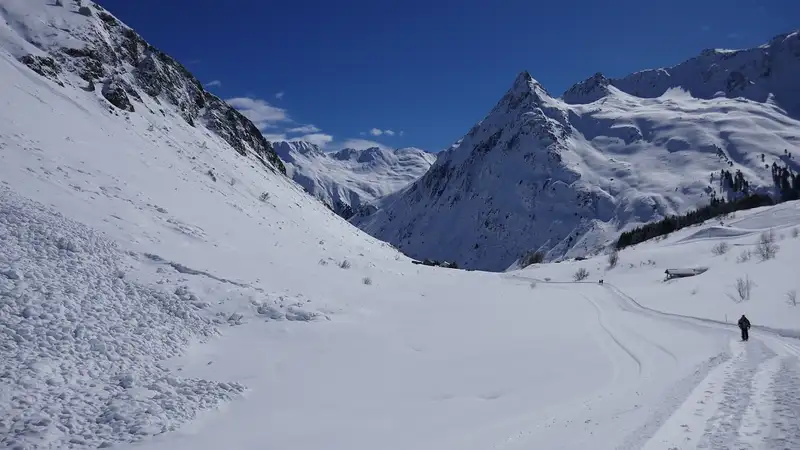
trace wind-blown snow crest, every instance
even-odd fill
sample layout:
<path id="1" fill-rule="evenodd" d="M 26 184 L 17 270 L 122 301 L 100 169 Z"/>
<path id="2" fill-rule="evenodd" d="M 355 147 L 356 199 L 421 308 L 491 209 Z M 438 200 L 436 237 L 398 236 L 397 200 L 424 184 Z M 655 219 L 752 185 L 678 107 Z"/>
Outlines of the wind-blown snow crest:
<path id="1" fill-rule="evenodd" d="M 709 202 L 712 197 L 723 198 L 736 194 L 721 183 L 720 170 L 740 171 L 755 192 L 774 192 L 771 165 L 800 169 L 795 157 L 800 149 L 800 122 L 792 112 L 800 99 L 792 81 L 800 68 L 799 33 L 788 33 L 759 48 L 734 52 L 709 52 L 672 68 L 641 72 L 618 80 L 609 80 L 600 73 L 570 88 L 561 98 L 554 98 L 525 71 L 486 117 L 451 148 L 443 152 L 428 172 L 411 186 L 379 200 L 377 213 L 351 220 L 366 232 L 393 244 L 413 257 L 455 261 L 462 267 L 499 271 L 507 268 L 525 254 L 538 251 L 550 260 L 599 252 L 624 229 L 672 214 L 679 214 Z"/>
<path id="2" fill-rule="evenodd" d="M 374 208 L 374 202 L 379 198 L 400 190 L 416 180 L 425 173 L 436 159 L 435 155 L 413 147 L 401 148 L 393 150 L 374 147 L 360 150 L 347 148 L 331 153 L 324 152 L 315 145 L 300 141 L 282 142 L 274 142 L 275 150 L 287 166 L 287 174 L 310 194 L 319 199 L 346 220 L 356 214 L 369 214 Z"/>

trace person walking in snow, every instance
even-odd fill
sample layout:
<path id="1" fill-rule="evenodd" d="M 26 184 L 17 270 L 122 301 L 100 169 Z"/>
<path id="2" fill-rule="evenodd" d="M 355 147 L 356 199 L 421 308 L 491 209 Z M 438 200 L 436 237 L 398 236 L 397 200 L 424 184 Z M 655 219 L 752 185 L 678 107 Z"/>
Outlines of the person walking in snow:
<path id="1" fill-rule="evenodd" d="M 751 325 L 749 320 L 747 319 L 745 315 L 742 315 L 738 322 L 738 325 L 741 331 L 742 339 L 743 341 L 747 341 L 749 338 L 749 329 Z"/>

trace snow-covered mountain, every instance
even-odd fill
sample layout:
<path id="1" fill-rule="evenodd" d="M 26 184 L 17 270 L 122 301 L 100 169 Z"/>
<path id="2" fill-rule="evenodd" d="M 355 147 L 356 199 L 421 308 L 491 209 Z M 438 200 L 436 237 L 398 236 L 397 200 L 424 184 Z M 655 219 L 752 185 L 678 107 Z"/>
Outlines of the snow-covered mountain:
<path id="1" fill-rule="evenodd" d="M 414 184 L 381 200 L 377 213 L 351 221 L 372 235 L 392 243 L 411 256 L 455 261 L 462 267 L 503 271 L 526 252 L 542 251 L 548 259 L 586 254 L 598 250 L 622 229 L 707 203 L 712 196 L 722 197 L 730 194 L 728 186 L 720 186 L 720 170 L 741 171 L 753 190 L 770 190 L 773 184 L 771 164 L 799 168 L 790 154 L 800 151 L 800 122 L 793 113 L 799 111 L 800 32 L 778 36 L 765 46 L 742 51 L 710 51 L 674 67 L 636 73 L 615 81 L 598 74 L 570 88 L 561 98 L 554 98 L 526 72 L 519 75 L 511 88 L 484 119 L 472 128 L 454 147 L 442 153 L 428 172 Z"/>
<path id="2" fill-rule="evenodd" d="M 319 199 L 341 216 L 347 219 L 360 212 L 366 214 L 370 213 L 376 199 L 400 190 L 419 178 L 427 171 L 435 160 L 436 156 L 423 150 L 411 147 L 392 150 L 375 147 L 359 150 L 347 148 L 331 153 L 324 152 L 316 145 L 301 141 L 283 141 L 273 143 L 276 151 L 286 166 L 288 175 L 315 197 Z"/>
<path id="3" fill-rule="evenodd" d="M 248 386 L 239 376 L 221 377 L 183 372 L 163 361 L 242 325 L 253 323 L 254 330 L 269 331 L 282 322 L 328 321 L 346 302 L 357 306 L 374 297 L 361 279 L 368 277 L 380 286 L 379 262 L 412 266 L 397 250 L 359 231 L 312 198 L 283 174 L 283 164 L 251 121 L 200 87 L 196 79 L 171 58 L 157 51 L 107 11 L 88 1 L 4 0 L 0 4 L 0 232 L 0 448 L 75 449 L 116 447 L 174 430 L 201 412 L 238 397 Z M 241 347 L 253 349 L 269 343 L 262 336 Z"/>
<path id="4" fill-rule="evenodd" d="M 142 37 L 99 5 L 89 1 L 61 0 L 50 3 L 45 9 L 42 1 L 7 0 L 0 7 L 0 45 L 14 57 L 38 74 L 64 88 L 80 88 L 97 96 L 99 101 L 104 101 L 112 113 L 128 121 L 134 115 L 142 115 L 144 111 L 166 117 L 179 117 L 189 125 L 217 135 L 240 154 L 252 156 L 265 166 L 286 173 L 283 164 L 255 125 L 235 109 L 204 89 L 202 84 L 179 62 L 146 42 Z"/>
<path id="5" fill-rule="evenodd" d="M 55 80 L 43 77 L 19 60 L 18 45 L 30 37 L 41 46 L 71 27 L 91 26 L 98 10 L 89 3 L 90 17 L 65 0 L 3 0 L 0 9 L 13 30 L 5 29 L 0 47 L 0 325 L 0 449 L 47 449 L 194 450 L 241 449 L 462 450 L 543 448 L 656 449 L 676 447 L 799 448 L 800 373 L 797 325 L 795 261 L 800 248 L 800 203 L 744 211 L 721 227 L 716 220 L 622 250 L 617 268 L 608 268 L 605 257 L 535 266 L 511 273 L 482 273 L 416 265 L 388 245 L 349 225 L 251 150 L 244 153 L 196 119 L 192 126 L 168 100 L 144 96 L 133 112 L 118 110 L 67 70 Z M 735 277 L 752 284 L 752 299 L 745 304 L 754 326 L 750 343 L 740 343 L 727 319 L 740 315 L 743 304 L 730 301 Z M 699 266 L 709 268 L 702 276 L 662 283 L 663 269 Z M 760 233 L 773 233 L 778 250 L 770 260 L 756 261 Z M 590 275 L 583 283 L 570 282 L 579 268 Z"/>

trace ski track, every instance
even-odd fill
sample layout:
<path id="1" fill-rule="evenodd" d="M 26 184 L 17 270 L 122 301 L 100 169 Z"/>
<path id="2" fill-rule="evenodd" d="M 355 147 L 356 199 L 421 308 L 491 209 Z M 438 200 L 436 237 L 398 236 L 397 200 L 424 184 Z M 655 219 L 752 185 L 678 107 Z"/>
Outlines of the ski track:
<path id="1" fill-rule="evenodd" d="M 679 381 L 676 386 L 694 383 L 692 390 L 678 395 L 678 402 L 671 408 L 666 404 L 652 414 L 650 419 L 619 448 L 667 449 L 671 450 L 695 448 L 710 449 L 800 449 L 800 346 L 795 339 L 778 330 L 753 326 L 750 342 L 741 342 L 733 325 L 714 320 L 669 313 L 645 307 L 615 286 L 606 283 L 602 286 L 619 302 L 615 305 L 624 311 L 716 332 L 729 332 L 737 336 L 731 338 L 729 351 L 714 358 L 685 380 Z M 580 293 L 597 310 L 599 324 L 607 335 L 636 362 L 641 374 L 642 364 L 639 358 L 621 342 L 604 318 L 603 308 L 599 302 Z M 677 357 L 667 349 L 631 330 L 626 330 L 631 333 L 677 361 Z M 511 274 L 509 278 L 551 284 L 595 284 L 587 282 L 551 282 Z"/>
<path id="2" fill-rule="evenodd" d="M 696 401 L 691 397 L 672 415 L 689 417 L 686 410 L 692 408 L 694 417 L 706 418 L 703 434 L 698 443 L 693 443 L 686 435 L 690 433 L 691 428 L 700 425 L 696 419 L 679 425 L 685 437 L 679 442 L 670 442 L 668 448 L 750 449 L 775 448 L 800 449 L 800 399 L 797 394 L 800 390 L 799 362 L 800 348 L 785 337 L 770 330 L 762 329 L 750 335 L 754 338 L 748 343 L 731 341 L 731 354 L 736 355 L 723 366 L 724 381 L 718 385 L 711 374 L 698 385 L 707 394 L 703 401 Z M 731 325 L 717 321 L 667 313 L 644 307 L 613 285 L 604 284 L 610 291 L 631 302 L 642 310 L 658 314 L 665 318 L 676 318 L 693 322 L 697 325 L 719 329 L 732 329 Z M 710 417 L 702 413 L 703 405 L 712 397 L 717 397 L 716 409 Z M 660 429 L 648 443 L 660 441 L 658 435 L 670 433 L 677 436 L 676 430 Z"/>
<path id="3" fill-rule="evenodd" d="M 638 375 L 641 375 L 642 371 L 642 363 L 640 358 L 626 346 L 617 337 L 611 329 L 606 323 L 603 311 L 596 301 L 581 293 L 580 295 L 584 298 L 593 306 L 597 313 L 599 325 L 603 330 L 614 342 L 622 350 L 634 361 L 637 366 Z"/>
<path id="4" fill-rule="evenodd" d="M 722 366 L 724 380 L 719 384 L 712 373 L 697 386 L 707 395 L 699 401 L 691 396 L 674 412 L 673 417 L 694 418 L 678 425 L 682 430 L 668 429 L 676 424 L 665 423 L 648 442 L 653 448 L 764 449 L 780 448 L 791 449 L 800 449 L 800 399 L 797 394 L 800 390 L 800 373 L 798 365 L 800 358 L 800 348 L 785 337 L 770 330 L 762 329 L 752 334 L 750 343 L 731 341 L 731 354 L 735 356 Z M 667 313 L 644 307 L 612 284 L 603 285 L 620 298 L 627 300 L 644 311 L 660 315 L 664 318 L 682 319 L 700 326 L 718 329 L 732 329 L 731 325 L 717 321 Z M 703 425 L 703 433 L 698 443 L 689 438 L 692 429 Z M 684 435 L 680 441 L 670 440 L 666 448 L 660 445 L 668 443 L 661 440 L 666 433 L 675 436 Z M 708 418 L 709 409 L 706 404 L 710 399 L 716 408 Z"/>

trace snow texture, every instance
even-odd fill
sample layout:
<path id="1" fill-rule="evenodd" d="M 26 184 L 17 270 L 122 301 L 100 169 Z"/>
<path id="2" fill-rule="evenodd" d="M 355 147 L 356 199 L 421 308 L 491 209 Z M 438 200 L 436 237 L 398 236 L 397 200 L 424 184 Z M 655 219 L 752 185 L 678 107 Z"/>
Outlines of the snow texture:
<path id="1" fill-rule="evenodd" d="M 798 346 L 800 309 L 786 302 L 786 293 L 798 289 L 795 257 L 800 251 L 800 202 L 787 203 L 701 224 L 621 250 L 618 265 L 610 270 L 604 255 L 500 273 L 455 270 L 417 265 L 387 244 L 355 228 L 253 153 L 242 155 L 230 141 L 197 121 L 192 126 L 175 103 L 142 96 L 142 105 L 120 84 L 135 112 L 112 106 L 99 88 L 91 91 L 71 70 L 61 71 L 29 42 L 45 47 L 75 34 L 65 31 L 99 19 L 101 10 L 89 3 L 89 15 L 80 14 L 73 4 L 9 0 L 0 5 L 6 21 L 0 53 L 0 209 L 0 446 L 14 449 L 113 448 L 136 450 L 179 449 L 423 449 L 454 450 L 552 448 L 634 449 L 649 448 L 797 448 L 800 431 Z M 541 104 L 528 125 L 541 139 L 564 132 L 562 106 L 525 75 L 507 99 L 509 111 L 536 97 Z M 770 229 L 779 248 L 774 260 L 740 259 Z M 740 276 L 754 280 L 751 300 L 738 303 L 729 298 Z M 664 281 L 664 269 L 708 267 L 701 275 Z M 750 342 L 741 342 L 733 322 L 745 312 L 753 324 Z M 573 173 L 555 164 L 553 172 L 566 181 Z M 583 282 L 571 281 L 579 268 L 590 274 Z M 720 241 L 731 246 L 725 254 L 712 251 Z M 112 98 L 123 97 L 112 85 L 106 92 Z M 727 117 L 745 117 L 732 108 Z M 465 157 L 454 150 L 445 159 Z M 646 169 L 657 160 L 640 160 Z M 477 142 L 466 136 L 459 146 Z"/>
<path id="2" fill-rule="evenodd" d="M 126 279 L 125 256 L 116 245 L 84 227 L 0 188 L 0 323 L 3 331 L 0 350 L 0 445 L 4 448 L 24 448 L 27 444 L 40 448 L 79 448 L 105 446 L 118 442 L 130 442 L 145 436 L 171 431 L 201 410 L 229 399 L 243 390 L 241 385 L 174 376 L 160 366 L 159 361 L 174 355 L 192 340 L 204 339 L 215 334 L 215 328 L 209 320 L 197 313 L 199 305 L 178 291 L 157 290 Z"/>
<path id="3" fill-rule="evenodd" d="M 400 190 L 419 178 L 427 171 L 435 160 L 436 156 L 423 150 L 411 147 L 392 150 L 375 147 L 361 150 L 347 148 L 331 153 L 324 152 L 316 145 L 301 141 L 281 142 L 274 143 L 275 150 L 287 166 L 287 175 L 299 184 L 311 195 L 319 199 L 343 218 L 348 219 L 357 214 L 367 215 L 374 211 L 374 202 L 379 198 Z"/>
<path id="4" fill-rule="evenodd" d="M 713 195 L 721 199 L 734 194 L 720 183 L 720 170 L 741 171 L 755 191 L 773 193 L 772 163 L 800 170 L 796 157 L 800 151 L 800 98 L 797 94 L 797 74 L 800 69 L 800 31 L 776 37 L 764 46 L 740 51 L 709 51 L 675 67 L 639 72 L 615 81 L 597 74 L 569 89 L 560 99 L 552 96 L 525 71 L 489 113 L 451 148 L 441 154 L 428 172 L 412 185 L 379 201 L 376 214 L 356 217 L 351 221 L 363 230 L 394 245 L 412 257 L 454 261 L 464 268 L 498 271 L 506 270 L 527 253 L 541 251 L 547 261 L 598 253 L 623 230 L 673 214 L 679 214 L 708 203 Z"/>

